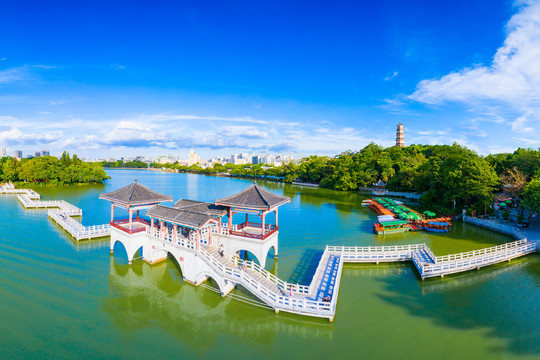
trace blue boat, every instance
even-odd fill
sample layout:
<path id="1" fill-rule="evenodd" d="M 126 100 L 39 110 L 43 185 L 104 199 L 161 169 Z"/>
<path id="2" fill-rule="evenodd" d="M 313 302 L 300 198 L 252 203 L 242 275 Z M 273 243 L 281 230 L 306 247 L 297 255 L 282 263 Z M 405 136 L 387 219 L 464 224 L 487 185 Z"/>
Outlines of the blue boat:
<path id="1" fill-rule="evenodd" d="M 445 222 L 426 222 L 428 223 L 424 225 L 424 229 L 427 231 L 434 232 L 448 232 L 449 227 L 451 223 Z"/>

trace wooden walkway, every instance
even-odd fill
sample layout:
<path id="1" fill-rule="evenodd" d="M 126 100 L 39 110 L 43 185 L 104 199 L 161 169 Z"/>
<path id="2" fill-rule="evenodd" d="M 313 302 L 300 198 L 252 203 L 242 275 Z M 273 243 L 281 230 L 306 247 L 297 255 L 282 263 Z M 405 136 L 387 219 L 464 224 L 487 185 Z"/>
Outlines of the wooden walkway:
<path id="1" fill-rule="evenodd" d="M 48 211 L 48 216 L 52 219 L 78 241 L 84 239 L 89 239 L 101 237 L 110 236 L 110 225 L 108 224 L 90 226 L 86 226 L 71 217 L 76 216 L 82 216 L 82 210 L 74 205 L 62 200 L 44 201 L 40 200 L 40 195 L 32 189 L 17 189 L 11 184 L 5 184 L 0 187 L 0 194 L 17 194 L 17 198 L 24 208 L 55 208 Z"/>

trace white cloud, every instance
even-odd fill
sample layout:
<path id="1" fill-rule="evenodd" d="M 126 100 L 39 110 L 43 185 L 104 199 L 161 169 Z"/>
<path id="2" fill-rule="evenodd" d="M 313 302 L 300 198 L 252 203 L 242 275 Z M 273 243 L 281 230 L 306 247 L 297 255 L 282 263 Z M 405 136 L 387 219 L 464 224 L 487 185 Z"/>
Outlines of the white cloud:
<path id="1" fill-rule="evenodd" d="M 399 72 L 395 71 L 390 75 L 385 77 L 384 79 L 385 81 L 389 81 L 393 79 L 397 76 L 398 76 Z"/>
<path id="2" fill-rule="evenodd" d="M 496 52 L 489 65 L 478 65 L 447 74 L 438 79 L 431 79 L 420 81 L 415 92 L 407 98 L 421 103 L 438 105 L 450 102 L 462 103 L 469 106 L 473 112 L 484 112 L 489 109 L 488 116 L 481 116 L 476 120 L 482 120 L 509 124 L 511 131 L 519 133 L 530 133 L 540 130 L 540 1 L 529 1 L 519 4 L 518 11 L 510 20 L 507 25 L 507 36 L 503 44 Z"/>

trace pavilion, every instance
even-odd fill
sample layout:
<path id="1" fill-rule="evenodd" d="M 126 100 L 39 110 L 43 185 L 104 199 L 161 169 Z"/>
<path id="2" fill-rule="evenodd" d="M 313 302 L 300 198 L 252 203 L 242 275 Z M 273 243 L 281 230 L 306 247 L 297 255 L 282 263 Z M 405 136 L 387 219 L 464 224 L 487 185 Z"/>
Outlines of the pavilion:
<path id="1" fill-rule="evenodd" d="M 194 240 L 195 244 L 195 249 L 198 250 L 201 242 L 202 232 L 214 224 L 218 224 L 218 220 L 208 212 L 199 211 L 193 211 L 159 205 L 155 205 L 145 213 L 151 219 L 150 224 L 150 234 L 158 237 L 162 239 L 168 238 L 174 243 L 179 242 L 180 238 Z M 212 245 L 212 231 L 206 231 L 208 238 L 202 241 L 208 245 Z M 154 226 L 154 220 L 159 221 L 159 227 Z M 172 225 L 172 230 L 169 234 L 170 225 Z"/>
<path id="2" fill-rule="evenodd" d="M 264 240 L 279 230 L 278 221 L 278 207 L 291 201 L 289 197 L 275 194 L 258 186 L 256 183 L 246 189 L 234 195 L 216 200 L 214 205 L 226 207 L 228 211 L 228 229 L 230 235 L 240 236 Z M 236 213 L 246 213 L 245 222 L 237 225 L 234 229 L 232 219 Z M 275 225 L 265 224 L 267 213 L 275 212 Z M 260 217 L 262 223 L 250 223 L 248 217 L 249 213 Z"/>
<path id="3" fill-rule="evenodd" d="M 172 197 L 161 194 L 142 185 L 135 179 L 134 183 L 130 184 L 112 192 L 100 194 L 98 199 L 103 199 L 111 201 L 111 216 L 110 225 L 130 234 L 145 231 L 147 225 L 151 225 L 144 219 L 139 217 L 139 211 L 153 207 L 163 202 L 173 201 Z M 116 207 L 122 208 L 128 211 L 129 215 L 129 219 L 124 219 L 114 220 L 114 212 Z M 133 219 L 134 212 L 136 212 L 136 218 Z"/>

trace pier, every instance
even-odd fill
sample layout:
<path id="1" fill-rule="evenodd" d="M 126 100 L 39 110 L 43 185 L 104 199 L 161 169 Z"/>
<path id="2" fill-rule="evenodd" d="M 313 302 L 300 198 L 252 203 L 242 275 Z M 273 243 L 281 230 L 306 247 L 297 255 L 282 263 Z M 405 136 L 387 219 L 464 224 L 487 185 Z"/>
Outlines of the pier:
<path id="1" fill-rule="evenodd" d="M 109 224 L 86 227 L 72 217 L 82 215 L 82 210 L 64 200 L 42 201 L 39 194 L 29 189 L 17 189 L 11 184 L 0 186 L 0 194 L 17 194 L 18 199 L 25 208 L 51 208 L 47 215 L 78 240 L 110 236 L 110 250 L 113 255 L 116 243 L 122 243 L 130 265 L 138 252 L 143 261 L 153 265 L 172 256 L 181 269 L 183 280 L 197 286 L 212 278 L 224 298 L 239 284 L 277 313 L 281 311 L 308 316 L 326 318 L 333 322 L 336 311 L 342 272 L 345 263 L 412 262 L 422 280 L 470 270 L 479 270 L 484 267 L 540 251 L 540 240 L 530 240 L 515 228 L 463 215 L 463 221 L 512 236 L 517 240 L 505 244 L 472 251 L 441 256 L 436 256 L 426 244 L 417 244 L 386 246 L 326 246 L 309 285 L 286 282 L 264 269 L 268 252 L 273 249 L 276 258 L 278 254 L 278 207 L 289 202 L 289 198 L 272 193 L 255 185 L 251 186 L 237 194 L 208 203 L 183 199 L 176 202 L 174 207 L 162 206 L 160 202 L 173 201 L 170 196 L 162 195 L 135 182 L 118 190 L 100 195 L 101 199 L 111 201 L 111 220 Z M 115 219 L 114 211 L 117 206 L 126 209 L 129 215 L 129 219 Z M 241 251 L 248 251 L 256 257 L 258 263 L 240 258 Z M 233 223 L 233 216 L 238 213 L 243 214 L 241 223 Z M 149 221 L 138 216 L 140 209 L 145 209 Z M 274 212 L 274 224 L 267 223 L 266 216 Z M 249 216 L 258 216 L 261 222 L 252 222 Z"/>
<path id="2" fill-rule="evenodd" d="M 87 226 L 72 218 L 76 216 L 82 216 L 82 210 L 74 205 L 62 200 L 42 201 L 40 195 L 32 189 L 16 189 L 13 184 L 9 184 L 0 185 L 0 194 L 16 194 L 18 201 L 22 204 L 25 209 L 32 208 L 47 208 L 49 217 L 70 234 L 75 240 L 79 241 L 85 239 L 89 239 L 110 236 L 110 224 Z"/>

